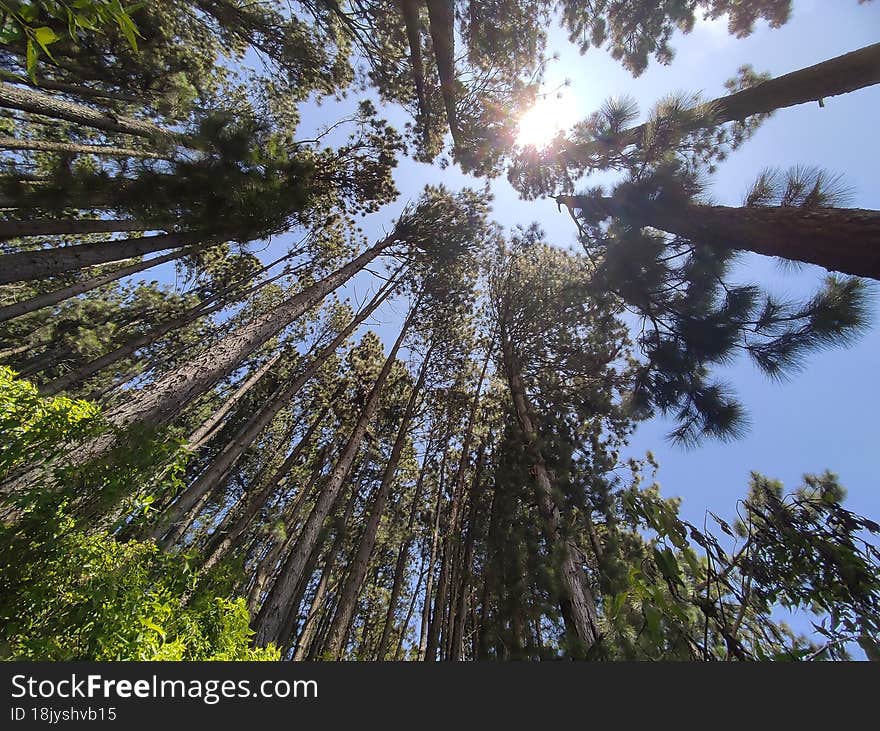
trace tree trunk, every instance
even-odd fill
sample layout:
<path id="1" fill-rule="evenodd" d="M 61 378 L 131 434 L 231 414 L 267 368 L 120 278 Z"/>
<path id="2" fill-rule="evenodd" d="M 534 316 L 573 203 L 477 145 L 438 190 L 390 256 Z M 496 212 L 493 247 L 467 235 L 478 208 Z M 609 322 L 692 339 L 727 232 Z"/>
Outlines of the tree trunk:
<path id="1" fill-rule="evenodd" d="M 69 271 L 83 269 L 90 266 L 134 258 L 149 253 L 183 246 L 192 242 L 195 237 L 193 234 L 173 233 L 97 243 L 92 243 L 25 251 L 0 256 L 0 284 L 41 279 Z"/>
<path id="2" fill-rule="evenodd" d="M 130 148 L 96 145 L 88 145 L 56 142 L 41 140 L 18 139 L 7 137 L 0 137 L 0 149 L 24 150 L 56 152 L 68 155 L 88 154 L 113 157 L 125 157 L 159 159 L 160 155 L 156 153 Z"/>
<path id="3" fill-rule="evenodd" d="M 306 433 L 269 479 L 266 484 L 258 488 L 256 484 L 245 495 L 239 509 L 230 510 L 226 518 L 211 536 L 203 552 L 206 558 L 202 565 L 202 570 L 208 570 L 219 562 L 238 541 L 241 536 L 250 526 L 260 509 L 278 486 L 296 464 L 305 449 L 311 442 L 329 410 L 330 406 L 325 406 L 313 422 Z"/>
<path id="4" fill-rule="evenodd" d="M 451 135 L 456 146 L 462 142 L 458 127 L 456 105 L 456 84 L 454 62 L 454 3 L 450 0 L 427 0 L 429 27 L 435 55 L 441 91 Z"/>
<path id="5" fill-rule="evenodd" d="M 434 521 L 431 542 L 428 568 L 420 628 L 420 635 L 417 659 L 424 661 L 435 661 L 435 657 L 429 657 L 427 650 L 431 621 L 431 606 L 433 594 L 433 581 L 440 539 L 441 512 L 446 458 L 448 450 L 444 447 L 438 480 L 434 511 Z"/>
<path id="6" fill-rule="evenodd" d="M 532 464 L 536 501 L 542 520 L 545 539 L 551 552 L 559 557 L 562 586 L 560 608 L 571 642 L 570 654 L 575 657 L 583 657 L 598 637 L 597 627 L 598 623 L 595 601 L 586 580 L 583 568 L 578 563 L 579 548 L 564 534 L 561 513 L 554 499 L 552 482 L 541 451 L 537 445 L 538 437 L 534 427 L 518 361 L 503 318 L 501 324 L 501 339 L 504 365 L 515 413 L 527 447 L 527 455 Z"/>
<path id="7" fill-rule="evenodd" d="M 385 286 L 373 299 L 339 334 L 308 363 L 302 371 L 288 386 L 279 388 L 262 408 L 248 420 L 193 484 L 183 491 L 171 507 L 163 521 L 157 526 L 152 535 L 162 548 L 168 548 L 179 540 L 190 521 L 183 518 L 187 515 L 191 516 L 202 507 L 212 491 L 228 473 L 245 451 L 271 422 L 279 412 L 303 387 L 351 334 L 384 300 L 391 288 Z"/>
<path id="8" fill-rule="evenodd" d="M 687 238 L 698 244 L 740 250 L 818 265 L 828 270 L 880 280 L 880 211 L 859 209 L 785 207 L 731 207 L 690 204 L 676 209 L 651 201 L 640 201 L 629 205 L 607 198 L 592 201 L 580 196 L 560 196 L 557 201 L 572 208 L 584 209 L 620 218 L 642 226 L 648 226 Z"/>
<path id="9" fill-rule="evenodd" d="M 395 567 L 393 584 L 382 634 L 378 646 L 376 656 L 376 660 L 385 660 L 391 633 L 393 627 L 396 605 L 401 593 L 409 551 L 413 538 L 413 529 L 418 511 L 432 447 L 430 435 L 426 446 L 422 464 L 415 487 L 406 528 L 405 538 L 399 549 Z"/>
<path id="10" fill-rule="evenodd" d="M 416 0 L 398 0 L 405 25 L 409 48 L 409 57 L 420 114 L 427 120 L 428 111 L 426 103 L 424 69 L 421 52 L 420 17 L 420 3 Z"/>
<path id="11" fill-rule="evenodd" d="M 312 491 L 320 481 L 325 462 L 326 453 L 321 451 L 310 476 L 306 484 L 302 487 L 297 496 L 285 510 L 284 523 L 287 527 L 287 535 L 282 539 L 273 541 L 269 549 L 257 569 L 253 585 L 248 595 L 248 605 L 251 614 L 255 614 L 259 607 L 261 598 L 265 587 L 274 573 L 279 559 L 283 560 L 292 548 L 297 536 L 295 531 L 301 510 Z M 316 554 L 313 560 L 317 560 Z"/>
<path id="12" fill-rule="evenodd" d="M 173 226 L 166 224 L 147 223 L 142 221 L 126 219 L 78 219 L 64 218 L 60 219 L 10 220 L 0 221 L 0 240 L 22 237 L 37 236 L 76 235 L 80 234 L 170 230 Z"/>
<path id="13" fill-rule="evenodd" d="M 218 381 L 229 374 L 246 358 L 281 330 L 297 319 L 376 258 L 396 240 L 393 236 L 389 236 L 338 270 L 231 333 L 218 344 L 196 356 L 135 394 L 106 415 L 109 421 L 119 427 L 145 423 L 160 426 L 166 424 L 193 400 L 207 391 Z M 109 439 L 91 445 L 88 457 L 96 456 L 112 446 L 114 442 Z"/>
<path id="14" fill-rule="evenodd" d="M 712 113 L 707 118 L 712 125 L 732 121 L 742 121 L 752 116 L 848 93 L 880 82 L 880 42 L 826 61 L 761 83 L 733 94 L 715 99 L 703 106 Z M 602 152 L 605 146 L 595 142 L 570 146 L 566 153 L 581 161 Z M 645 124 L 621 132 L 614 144 L 621 149 L 631 145 L 638 145 L 645 134 Z"/>
<path id="15" fill-rule="evenodd" d="M 281 358 L 283 352 L 279 351 L 258 368 L 236 388 L 234 392 L 223 399 L 223 403 L 221 407 L 204 421 L 188 438 L 186 448 L 190 451 L 195 452 L 208 441 L 218 425 L 223 421 L 225 417 L 235 406 L 253 387 Z"/>
<path id="16" fill-rule="evenodd" d="M 421 365 L 417 379 L 409 398 L 379 487 L 373 500 L 368 519 L 362 534 L 356 555 L 352 558 L 351 568 L 340 591 L 336 609 L 325 643 L 325 652 L 335 659 L 339 659 L 343 653 L 358 596 L 365 578 L 369 561 L 376 543 L 376 538 L 387 500 L 407 438 L 411 424 L 424 384 L 433 347 L 433 343 L 429 348 Z"/>
<path id="17" fill-rule="evenodd" d="M 398 352 L 416 312 L 415 307 L 404 323 L 398 336 L 369 395 L 366 403 L 343 451 L 303 528 L 299 537 L 268 599 L 255 622 L 256 628 L 255 643 L 259 646 L 265 646 L 278 640 L 283 623 L 283 617 L 297 585 L 303 578 L 302 574 L 305 563 L 314 546 L 319 531 L 343 485 L 344 480 L 359 449 L 369 423 L 377 411 L 382 391 L 396 359 Z"/>
<path id="18" fill-rule="evenodd" d="M 62 119 L 83 126 L 98 129 L 105 132 L 127 134 L 145 138 L 155 141 L 167 141 L 185 145 L 189 142 L 184 136 L 164 129 L 150 122 L 96 110 L 86 106 L 67 101 L 59 97 L 31 89 L 0 82 L 0 107 L 33 113 L 57 119 Z"/>
<path id="19" fill-rule="evenodd" d="M 470 409 L 452 493 L 449 521 L 444 536 L 440 576 L 438 581 L 435 614 L 445 611 L 452 567 L 457 551 L 458 525 L 464 493 L 465 474 L 470 455 L 471 446 L 481 392 L 494 346 L 494 341 L 488 347 Z M 439 634 L 440 624 L 439 617 L 432 623 L 427 648 L 428 657 L 434 657 L 439 644 Z"/>
<path id="20" fill-rule="evenodd" d="M 41 294 L 26 300 L 9 305 L 0 308 L 0 323 L 55 304 L 131 275 L 192 254 L 205 247 L 201 246 L 194 246 L 176 250 L 164 255 L 125 266 L 108 273 L 98 275 L 66 287 Z"/>
<path id="21" fill-rule="evenodd" d="M 334 540 L 326 558 L 319 583 L 313 596 L 305 622 L 297 642 L 297 647 L 293 660 L 302 660 L 310 655 L 318 626 L 318 614 L 322 606 L 336 562 L 346 536 L 346 529 L 354 510 L 358 493 L 356 480 L 352 488 L 344 513 L 336 528 Z M 281 644 L 285 643 L 287 638 L 281 638 Z M 289 631 L 288 636 L 293 633 Z"/>
<path id="22" fill-rule="evenodd" d="M 478 455 L 470 491 L 470 505 L 467 531 L 462 559 L 460 563 L 460 577 L 454 612 L 452 614 L 452 628 L 450 649 L 448 655 L 450 660 L 457 661 L 462 659 L 463 639 L 466 616 L 466 597 L 471 578 L 471 569 L 477 530 L 475 526 L 482 488 L 482 473 L 485 445 L 481 444 Z"/>

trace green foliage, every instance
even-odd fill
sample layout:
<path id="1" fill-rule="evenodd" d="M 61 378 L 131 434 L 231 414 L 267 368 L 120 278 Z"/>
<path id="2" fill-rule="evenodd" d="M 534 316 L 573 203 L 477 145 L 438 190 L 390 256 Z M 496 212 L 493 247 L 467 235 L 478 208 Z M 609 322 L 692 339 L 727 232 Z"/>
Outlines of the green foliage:
<path id="1" fill-rule="evenodd" d="M 55 512 L 34 511 L 14 525 L 0 527 L 0 651 L 5 660 L 278 660 L 275 648 L 251 649 L 248 610 L 243 600 L 198 595 L 198 581 L 182 557 L 162 555 L 152 542 L 131 541 L 123 544 L 107 533 L 81 530 L 60 509 Z"/>
<path id="2" fill-rule="evenodd" d="M 131 15 L 145 4 L 140 3 L 124 8 L 119 0 L 0 0 L 0 43 L 24 45 L 26 56 L 26 70 L 32 81 L 36 82 L 36 70 L 41 51 L 54 63 L 49 46 L 61 40 L 63 32 L 75 45 L 83 31 L 100 33 L 104 27 L 112 24 L 117 26 L 133 50 L 137 51 L 137 39 L 140 35 Z"/>
<path id="3" fill-rule="evenodd" d="M 725 537 L 724 541 L 678 517 L 676 502 L 663 500 L 656 489 L 625 491 L 621 496 L 623 512 L 632 528 L 651 530 L 650 551 L 631 566 L 626 591 L 607 599 L 611 611 L 606 618 L 619 641 L 626 637 L 632 623 L 641 623 L 641 648 L 631 641 L 626 652 L 661 658 L 675 652 L 685 652 L 696 659 L 785 660 L 820 659 L 847 659 L 850 646 L 857 643 L 869 657 L 876 655 L 880 615 L 880 551 L 871 539 L 880 534 L 880 525 L 843 508 L 844 491 L 833 472 L 804 476 L 804 484 L 787 497 L 780 483 L 753 472 L 748 497 L 739 504 L 739 518 L 734 527 L 710 512 Z M 796 635 L 771 615 L 777 607 L 812 615 L 818 644 Z M 677 650 L 668 644 L 669 637 L 681 638 L 682 644 Z M 659 631 L 660 622 L 675 628 L 675 632 Z M 740 540 L 732 549 L 728 545 L 735 539 Z M 626 617 L 625 607 L 636 614 Z"/>
<path id="4" fill-rule="evenodd" d="M 95 435 L 102 426 L 99 409 L 93 404 L 82 400 L 75 400 L 65 397 L 42 398 L 33 383 L 17 378 L 15 372 L 6 366 L 0 366 L 0 432 L 3 436 L 0 442 L 0 477 L 6 476 L 38 455 L 47 460 L 62 449 L 64 444 Z"/>

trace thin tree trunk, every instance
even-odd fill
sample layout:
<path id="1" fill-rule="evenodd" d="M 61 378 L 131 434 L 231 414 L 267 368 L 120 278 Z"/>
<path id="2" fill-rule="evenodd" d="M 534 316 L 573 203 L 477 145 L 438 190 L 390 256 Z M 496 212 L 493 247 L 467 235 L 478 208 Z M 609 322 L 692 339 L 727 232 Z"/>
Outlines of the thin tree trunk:
<path id="1" fill-rule="evenodd" d="M 303 660 L 310 654 L 318 626 L 318 611 L 322 606 L 336 562 L 346 536 L 346 529 L 354 510 L 358 493 L 358 486 L 356 481 L 353 486 L 343 515 L 337 526 L 333 543 L 329 551 L 322 571 L 321 578 L 315 592 L 301 633 L 297 643 L 297 647 L 293 660 Z M 279 642 L 283 644 L 286 640 L 282 637 Z"/>
<path id="2" fill-rule="evenodd" d="M 0 308 L 0 323 L 53 305 L 131 275 L 192 254 L 200 250 L 204 246 L 193 246 L 176 250 L 163 255 L 122 267 L 108 273 L 98 275 L 63 288 L 44 293 L 23 301 Z"/>
<path id="3" fill-rule="evenodd" d="M 132 355 L 141 348 L 152 344 L 168 333 L 186 326 L 225 308 L 229 303 L 218 296 L 219 301 L 215 305 L 205 306 L 209 303 L 203 303 L 191 308 L 179 316 L 152 328 L 147 332 L 131 339 L 121 346 L 41 386 L 40 391 L 42 395 L 49 396 L 79 385 L 98 372 Z M 266 281 L 256 285 L 242 294 L 255 291 L 270 282 Z"/>
<path id="4" fill-rule="evenodd" d="M 183 518 L 188 515 L 192 516 L 201 508 L 212 491 L 232 468 L 244 452 L 290 400 L 296 396 L 303 387 L 351 334 L 384 300 L 392 287 L 386 285 L 364 308 L 331 342 L 309 361 L 300 374 L 286 387 L 280 386 L 263 407 L 246 422 L 200 476 L 177 499 L 152 534 L 162 548 L 168 548 L 179 540 L 190 521 Z"/>
<path id="5" fill-rule="evenodd" d="M 432 446 L 430 437 L 429 437 L 413 496 L 403 542 L 399 549 L 395 567 L 393 584 L 382 634 L 380 638 L 376 655 L 376 660 L 384 660 L 387 652 L 391 631 L 393 627 L 395 608 L 401 592 L 409 551 L 413 538 L 413 530 L 426 475 Z"/>
<path id="6" fill-rule="evenodd" d="M 70 102 L 57 96 L 48 94 L 32 89 L 19 87 L 0 81 L 0 107 L 34 113 L 52 118 L 65 120 L 83 126 L 101 130 L 105 132 L 127 134 L 145 138 L 155 141 L 166 141 L 186 145 L 190 142 L 184 136 L 162 128 L 148 121 L 117 115 L 111 112 L 100 111 L 86 106 Z"/>
<path id="7" fill-rule="evenodd" d="M 858 50 L 761 83 L 733 94 L 710 101 L 702 107 L 710 112 L 707 116 L 697 115 L 711 125 L 732 121 L 742 121 L 752 116 L 848 93 L 880 82 L 880 42 Z M 605 150 L 607 146 L 594 142 L 570 146 L 566 153 L 578 160 L 584 160 Z M 645 124 L 621 132 L 614 144 L 620 148 L 639 144 L 644 135 Z"/>
<path id="8" fill-rule="evenodd" d="M 484 660 L 489 659 L 489 639 L 488 626 L 492 593 L 495 581 L 494 572 L 494 566 L 492 561 L 487 561 L 484 570 L 484 579 L 480 605 L 480 616 L 476 642 L 478 649 L 475 659 Z M 489 546 L 497 545 L 497 537 L 500 525 L 499 491 L 497 485 L 493 491 L 490 511 L 488 542 Z"/>
<path id="9" fill-rule="evenodd" d="M 407 629 L 410 625 L 415 609 L 416 602 L 421 590 L 422 581 L 425 575 L 424 564 L 424 557 L 422 554 L 417 576 L 417 580 L 414 586 L 407 613 L 401 628 L 392 658 L 394 660 L 401 660 L 402 648 Z"/>
<path id="10" fill-rule="evenodd" d="M 133 258 L 149 253 L 183 246 L 192 242 L 195 237 L 193 234 L 171 233 L 105 242 L 84 244 L 26 251 L 0 256 L 0 284 L 41 279 L 69 271 L 83 269 L 90 266 Z"/>
<path id="11" fill-rule="evenodd" d="M 561 514 L 553 496 L 553 485 L 542 453 L 538 445 L 538 436 L 532 421 L 531 413 L 517 358 L 506 327 L 505 316 L 501 323 L 501 338 L 504 364 L 515 413 L 525 441 L 534 481 L 537 506 L 542 519 L 545 538 L 552 553 L 559 556 L 562 585 L 560 608 L 572 645 L 569 652 L 576 657 L 583 657 L 598 637 L 598 618 L 594 599 L 583 570 L 578 561 L 579 549 L 564 533 Z"/>
<path id="12" fill-rule="evenodd" d="M 409 56 L 420 114 L 427 120 L 428 112 L 426 102 L 424 69 L 421 52 L 420 17 L 420 3 L 416 0 L 398 0 L 405 26 L 409 48 Z"/>
<path id="13" fill-rule="evenodd" d="M 433 581 L 438 550 L 440 542 L 440 532 L 442 499 L 447 451 L 444 447 L 443 457 L 441 461 L 434 511 L 434 519 L 426 584 L 422 612 L 418 653 L 418 659 L 424 661 L 435 661 L 435 657 L 428 658 L 427 647 L 431 621 L 431 608 L 433 592 Z"/>
<path id="14" fill-rule="evenodd" d="M 204 421 L 188 438 L 186 448 L 190 451 L 196 451 L 207 442 L 217 426 L 223 421 L 225 417 L 236 405 L 253 387 L 281 358 L 283 352 L 279 351 L 245 379 L 232 394 L 224 398 L 222 406 Z"/>
<path id="15" fill-rule="evenodd" d="M 829 270 L 880 280 L 880 211 L 859 209 L 750 206 L 740 208 L 691 204 L 675 209 L 650 200 L 628 205 L 610 198 L 594 200 L 579 196 L 560 196 L 557 200 L 563 205 L 601 216 L 612 216 L 678 235 L 708 246 L 751 251 L 755 253 L 819 265 Z"/>
<path id="16" fill-rule="evenodd" d="M 368 519 L 359 543 L 357 551 L 351 563 L 351 568 L 340 591 L 336 611 L 333 617 L 324 646 L 326 653 L 335 659 L 339 659 L 344 649 L 357 600 L 365 578 L 370 558 L 374 549 L 380 523 L 384 513 L 387 500 L 407 438 L 411 424 L 424 384 L 433 348 L 433 343 L 424 357 L 417 379 L 406 405 L 404 412 L 380 485 L 372 502 Z"/>
<path id="17" fill-rule="evenodd" d="M 452 628 L 450 649 L 448 655 L 450 660 L 457 661 L 462 659 L 463 638 L 466 616 L 466 600 L 467 592 L 471 578 L 471 570 L 476 534 L 475 522 L 482 489 L 482 473 L 485 445 L 481 443 L 477 459 L 470 491 L 470 505 L 467 531 L 462 559 L 460 563 L 460 572 L 459 587 L 456 598 L 455 609 L 452 615 Z"/>
<path id="18" fill-rule="evenodd" d="M 224 521 L 211 536 L 204 550 L 205 560 L 202 565 L 203 570 L 207 570 L 218 563 L 238 541 L 240 537 L 250 526 L 254 518 L 269 497 L 297 463 L 304 450 L 312 441 L 315 433 L 322 423 L 329 409 L 329 405 L 323 408 L 306 433 L 283 462 L 263 486 L 246 493 L 239 509 L 229 512 L 228 521 Z"/>
<path id="19" fill-rule="evenodd" d="M 427 0 L 429 27 L 435 55 L 441 91 L 451 135 L 456 146 L 462 142 L 458 127 L 456 105 L 456 84 L 454 62 L 454 3 L 450 0 Z"/>
<path id="20" fill-rule="evenodd" d="M 471 446 L 481 392 L 494 346 L 494 339 L 488 347 L 469 412 L 452 494 L 449 520 L 443 540 L 443 549 L 441 567 L 437 588 L 437 597 L 435 607 L 435 617 L 445 610 L 452 566 L 455 559 L 458 534 L 458 524 L 464 493 L 465 474 L 470 455 Z M 427 647 L 428 656 L 433 658 L 439 645 L 440 622 L 438 617 L 432 624 Z"/>
<path id="21" fill-rule="evenodd" d="M 0 221 L 0 240 L 22 237 L 39 236 L 74 235 L 97 233 L 106 233 L 140 231 L 156 231 L 169 230 L 174 227 L 168 223 L 160 224 L 128 219 L 80 219 L 64 218 L 58 219 L 11 220 Z"/>
<path id="22" fill-rule="evenodd" d="M 125 157 L 157 159 L 161 157 L 158 153 L 135 149 L 109 146 L 64 143 L 41 140 L 18 139 L 7 137 L 0 137 L 0 149 L 25 150 L 52 152 L 57 152 L 70 155 L 85 154 L 114 157 Z"/>
<path id="23" fill-rule="evenodd" d="M 256 613 L 265 587 L 274 574 L 276 566 L 279 560 L 284 558 L 292 548 L 297 536 L 295 531 L 299 518 L 299 514 L 307 499 L 320 480 L 324 465 L 324 453 L 321 452 L 316 462 L 308 481 L 301 489 L 286 511 L 284 522 L 287 527 L 287 535 L 282 539 L 273 541 L 263 560 L 259 563 L 252 588 L 249 593 L 248 604 L 251 614 Z"/>
<path id="24" fill-rule="evenodd" d="M 303 579 L 302 572 L 306 561 L 313 548 L 319 531 L 343 485 L 343 481 L 363 440 L 368 425 L 377 411 L 382 391 L 396 359 L 398 351 L 408 331 L 416 312 L 414 308 L 403 325 L 399 335 L 372 389 L 362 412 L 341 455 L 317 501 L 269 597 L 256 620 L 255 643 L 261 647 L 277 640 L 283 624 L 284 612 L 297 585 Z"/>

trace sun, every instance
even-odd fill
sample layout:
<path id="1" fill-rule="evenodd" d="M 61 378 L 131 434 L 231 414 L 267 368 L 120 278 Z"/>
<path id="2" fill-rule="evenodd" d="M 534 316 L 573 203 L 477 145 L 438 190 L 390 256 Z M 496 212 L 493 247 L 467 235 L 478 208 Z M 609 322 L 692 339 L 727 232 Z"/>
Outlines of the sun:
<path id="1" fill-rule="evenodd" d="M 567 129 L 578 120 L 574 101 L 571 96 L 558 97 L 552 94 L 540 99 L 520 117 L 516 142 L 520 147 L 533 146 L 539 149 L 547 146 L 560 131 Z"/>

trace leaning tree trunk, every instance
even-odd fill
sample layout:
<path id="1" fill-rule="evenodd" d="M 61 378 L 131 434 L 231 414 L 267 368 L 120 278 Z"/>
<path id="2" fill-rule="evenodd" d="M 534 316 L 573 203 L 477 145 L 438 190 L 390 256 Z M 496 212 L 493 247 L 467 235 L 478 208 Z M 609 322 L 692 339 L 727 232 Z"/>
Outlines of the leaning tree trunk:
<path id="1" fill-rule="evenodd" d="M 527 397 L 514 347 L 507 331 L 506 324 L 502 319 L 500 331 L 504 366 L 516 417 L 523 435 L 534 480 L 536 503 L 542 519 L 545 539 L 552 553 L 559 556 L 559 568 L 561 573 L 562 587 L 559 598 L 560 608 L 572 644 L 571 655 L 582 658 L 598 638 L 598 620 L 594 597 L 587 583 L 585 573 L 578 561 L 580 550 L 564 533 L 562 516 L 553 496 L 553 484 L 542 453 L 538 445 L 538 436 L 533 423 Z"/>
<path id="2" fill-rule="evenodd" d="M 291 550 L 296 539 L 294 529 L 297 525 L 300 513 L 307 500 L 320 481 L 329 449 L 320 451 L 315 461 L 310 477 L 297 496 L 284 510 L 283 521 L 287 531 L 286 537 L 282 539 L 273 539 L 268 549 L 257 567 L 253 583 L 248 596 L 248 605 L 251 615 L 256 614 L 259 608 L 265 588 L 273 577 L 279 560 L 283 561 Z M 311 569 L 303 573 L 308 574 Z M 312 559 L 317 560 L 315 555 Z"/>
<path id="3" fill-rule="evenodd" d="M 59 97 L 34 90 L 0 82 L 0 107 L 33 113 L 57 119 L 62 119 L 83 126 L 101 130 L 105 132 L 126 134 L 146 138 L 156 142 L 165 141 L 185 145 L 190 144 L 186 137 L 162 128 L 150 122 L 97 110 L 87 106 L 70 102 Z"/>
<path id="4" fill-rule="evenodd" d="M 152 534 L 162 548 L 166 549 L 179 540 L 191 520 L 185 516 L 193 516 L 204 504 L 211 493 L 234 466 L 240 457 L 287 403 L 296 396 L 303 387 L 351 334 L 384 300 L 391 288 L 386 285 L 336 337 L 311 360 L 297 377 L 286 387 L 280 386 L 263 407 L 246 422 L 194 483 L 184 490 L 167 512 Z"/>
<path id="5" fill-rule="evenodd" d="M 648 226 L 689 239 L 696 243 L 750 252 L 818 265 L 832 271 L 880 280 L 880 211 L 859 209 L 750 206 L 740 208 L 691 204 L 674 208 L 650 201 L 639 201 L 633 204 L 626 204 L 610 198 L 590 199 L 579 196 L 559 196 L 556 201 L 573 209 L 579 209 L 603 216 L 612 216 L 643 226 Z"/>
<path id="6" fill-rule="evenodd" d="M 129 219 L 81 219 L 63 218 L 58 219 L 9 220 L 0 221 L 0 240 L 22 237 L 39 236 L 73 235 L 97 233 L 106 233 L 140 231 L 156 231 L 169 230 L 174 227 L 167 223 L 159 224 Z"/>
<path id="7" fill-rule="evenodd" d="M 96 243 L 92 243 L 25 251 L 0 256 L 0 284 L 41 279 L 69 271 L 82 269 L 91 266 L 134 258 L 149 253 L 183 246 L 189 244 L 196 238 L 194 234 L 178 233 L 167 234 Z"/>
<path id="8" fill-rule="evenodd" d="M 369 395 L 366 403 L 341 455 L 329 477 L 291 552 L 273 589 L 255 621 L 256 631 L 254 642 L 261 647 L 278 641 L 291 598 L 303 576 L 303 568 L 312 550 L 323 523 L 343 486 L 343 482 L 363 441 L 368 425 L 376 413 L 384 386 L 396 360 L 397 354 L 416 313 L 414 308 L 404 323 L 398 336 Z"/>
<path id="9" fill-rule="evenodd" d="M 880 83 L 880 43 L 878 43 L 791 73 L 769 80 L 730 95 L 712 100 L 703 106 L 710 114 L 696 116 L 704 120 L 700 125 L 713 125 L 731 121 L 742 121 L 752 116 L 843 94 Z M 607 149 L 606 145 L 592 142 L 579 145 L 572 145 L 567 148 L 566 154 L 582 161 Z M 638 145 L 644 136 L 646 125 L 641 125 L 620 132 L 614 144 L 621 149 L 630 145 Z"/>
<path id="10" fill-rule="evenodd" d="M 108 273 L 95 276 L 78 282 L 72 285 L 38 295 L 29 299 L 0 308 L 0 323 L 53 305 L 131 275 L 195 253 L 208 245 L 201 245 L 178 249 L 164 255 L 125 266 Z"/>
<path id="11" fill-rule="evenodd" d="M 246 492 L 241 504 L 228 512 L 226 518 L 209 538 L 202 552 L 206 557 L 202 564 L 202 570 L 208 570 L 222 560 L 250 526 L 260 509 L 297 463 L 304 451 L 311 443 L 330 408 L 328 404 L 319 413 L 307 431 L 283 462 L 273 473 L 266 483 L 258 488 L 256 484 Z"/>
<path id="12" fill-rule="evenodd" d="M 313 646 L 318 628 L 318 615 L 323 606 L 329 583 L 346 536 L 346 528 L 351 519 L 357 499 L 358 492 L 356 481 L 352 489 L 343 514 L 336 527 L 334 539 L 326 557 L 319 582 L 317 586 L 308 610 L 302 630 L 297 640 L 297 644 L 293 659 L 298 661 L 303 660 L 314 650 Z M 289 636 L 280 638 L 281 644 L 286 644 L 293 631 L 283 633 Z"/>
<path id="13" fill-rule="evenodd" d="M 454 46 L 454 4 L 452 0 L 427 0 L 430 32 L 434 50 L 441 91 L 451 135 L 456 146 L 460 146 L 461 140 L 458 126 L 456 104 L 456 90 Z"/>
<path id="14" fill-rule="evenodd" d="M 222 406 L 212 414 L 191 434 L 187 440 L 186 448 L 190 451 L 196 451 L 209 441 L 216 429 L 223 421 L 226 416 L 237 404 L 278 361 L 283 353 L 279 351 L 251 374 L 237 387 L 233 393 L 224 398 Z"/>
<path id="15" fill-rule="evenodd" d="M 41 394 L 45 396 L 53 395 L 59 392 L 80 384 L 98 372 L 132 355 L 138 350 L 154 343 L 167 333 L 180 329 L 198 320 L 206 317 L 227 307 L 230 301 L 223 296 L 234 290 L 234 283 L 207 301 L 193 307 L 177 317 L 160 324 L 141 335 L 131 339 L 111 352 L 99 357 L 40 387 Z M 274 280 L 270 279 L 258 283 L 249 288 L 238 293 L 238 298 L 242 298 L 264 287 Z M 215 305 L 210 303 L 216 299 Z"/>
<path id="16" fill-rule="evenodd" d="M 407 438 L 409 430 L 424 384 L 433 347 L 433 343 L 424 358 L 415 384 L 410 395 L 379 487 L 373 500 L 369 515 L 349 571 L 339 595 L 336 611 L 333 617 L 324 646 L 324 652 L 336 659 L 340 658 L 344 649 L 358 597 L 366 575 L 370 558 L 374 549 L 380 523 L 383 516 L 388 497 Z"/>
<path id="17" fill-rule="evenodd" d="M 212 348 L 201 353 L 141 390 L 107 415 L 107 419 L 118 427 L 140 424 L 165 425 L 183 408 L 208 390 L 218 381 L 232 372 L 247 357 L 285 327 L 293 322 L 375 259 L 395 241 L 391 235 L 338 270 L 237 329 Z M 91 445 L 87 456 L 91 458 L 104 452 L 115 444 L 111 437 Z"/>
<path id="18" fill-rule="evenodd" d="M 426 101 L 424 67 L 421 52 L 421 39 L 420 30 L 421 26 L 419 14 L 420 4 L 418 0 L 398 0 L 405 26 L 409 48 L 409 57 L 420 113 L 427 120 L 428 114 Z"/>
<path id="19" fill-rule="evenodd" d="M 157 159 L 161 157 L 158 153 L 130 148 L 96 145 L 87 145 L 39 140 L 21 139 L 6 137 L 0 137 L 0 149 L 23 150 L 33 151 L 56 152 L 68 155 L 88 154 L 112 157 L 127 157 Z"/>

